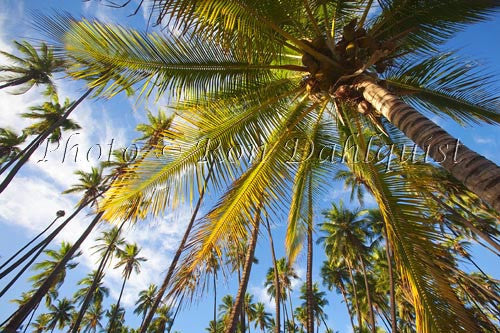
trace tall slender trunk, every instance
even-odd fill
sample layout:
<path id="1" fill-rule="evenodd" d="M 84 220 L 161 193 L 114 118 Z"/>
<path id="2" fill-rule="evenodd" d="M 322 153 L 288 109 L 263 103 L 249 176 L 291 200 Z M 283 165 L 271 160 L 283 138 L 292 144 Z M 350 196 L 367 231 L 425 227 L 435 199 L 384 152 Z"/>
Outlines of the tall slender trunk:
<path id="1" fill-rule="evenodd" d="M 33 311 L 29 319 L 27 324 L 25 326 L 23 333 L 26 333 L 28 328 L 30 325 L 37 310 L 39 306 L 38 304 Z"/>
<path id="2" fill-rule="evenodd" d="M 217 278 L 215 268 L 214 269 L 213 280 L 214 291 L 214 295 L 213 314 L 213 319 L 215 326 L 217 323 L 217 313 L 216 315 L 217 309 L 217 282 Z"/>
<path id="3" fill-rule="evenodd" d="M 349 261 L 348 264 L 348 268 L 349 274 L 353 288 L 354 298 L 357 315 L 358 326 L 359 330 L 362 330 L 363 325 L 362 324 L 362 320 L 361 313 L 359 305 L 358 294 L 355 280 L 352 272 L 353 270 L 352 266 Z"/>
<path id="4" fill-rule="evenodd" d="M 383 116 L 428 154 L 453 176 L 485 202 L 498 212 L 500 212 L 500 167 L 491 161 L 471 150 L 462 144 L 458 144 L 458 140 L 416 110 L 382 87 L 374 82 L 373 79 L 364 77 L 355 84 L 356 88 L 362 91 L 364 97 L 374 108 L 377 112 Z"/>
<path id="5" fill-rule="evenodd" d="M 274 328 L 275 333 L 280 333 L 280 302 L 281 298 L 280 296 L 281 292 L 279 280 L 279 275 L 277 263 L 272 235 L 269 222 L 266 217 L 266 227 L 270 243 L 271 252 L 271 256 L 274 270 L 274 276 L 275 298 L 275 310 L 276 314 L 275 321 L 276 324 Z"/>
<path id="6" fill-rule="evenodd" d="M 340 290 L 344 301 L 346 305 L 346 307 L 349 317 L 353 332 L 356 332 L 356 329 L 354 324 L 353 315 L 351 310 L 349 306 L 349 303 L 347 297 L 346 290 L 344 285 L 341 280 L 340 283 Z"/>
<path id="7" fill-rule="evenodd" d="M 31 240 L 14 254 L 8 259 L 0 266 L 0 269 L 4 268 L 4 267 L 27 248 L 39 238 L 49 229 L 52 227 L 61 216 L 57 215 L 55 219 L 42 231 Z"/>
<path id="8" fill-rule="evenodd" d="M 15 333 L 22 323 L 33 309 L 37 306 L 53 285 L 56 278 L 66 266 L 66 265 L 71 259 L 91 232 L 101 219 L 103 212 L 99 212 L 94 218 L 83 233 L 52 271 L 45 281 L 34 294 L 27 303 L 19 307 L 5 327 L 3 332 L 8 333 Z"/>
<path id="9" fill-rule="evenodd" d="M 388 267 L 390 299 L 391 326 L 392 333 L 397 333 L 396 305 L 395 302 L 395 290 L 394 275 L 392 263 L 392 255 L 388 238 L 387 230 L 384 224 L 383 228 L 383 232 L 385 240 L 386 246 L 386 254 Z"/>
<path id="10" fill-rule="evenodd" d="M 226 327 L 223 333 L 234 333 L 236 330 L 238 318 L 241 310 L 247 288 L 251 270 L 254 259 L 254 255 L 258 237 L 261 216 L 260 215 L 260 206 L 257 210 L 255 219 L 254 226 L 251 236 L 250 241 L 245 259 L 242 277 L 241 278 L 236 298 Z"/>
<path id="11" fill-rule="evenodd" d="M 294 309 L 293 307 L 291 293 L 289 288 L 288 290 L 288 296 L 291 313 L 290 314 L 293 326 L 294 328 L 295 326 L 295 318 Z"/>
<path id="12" fill-rule="evenodd" d="M 111 250 L 115 245 L 114 243 L 119 236 L 121 230 L 126 222 L 125 221 L 121 223 L 117 233 L 114 236 L 110 244 L 107 248 L 100 262 L 95 276 L 82 304 L 80 309 L 79 314 L 76 320 L 73 324 L 69 332 L 75 333 L 79 332 L 79 329 L 84 316 L 94 296 L 94 294 L 103 276 L 104 269 L 111 255 Z"/>
<path id="13" fill-rule="evenodd" d="M 371 299 L 371 293 L 369 287 L 366 269 L 363 257 L 360 255 L 359 257 L 363 273 L 364 280 L 366 292 L 368 306 L 369 308 L 370 324 L 372 333 L 376 333 L 376 327 L 374 313 L 373 305 Z"/>
<path id="14" fill-rule="evenodd" d="M 169 284 L 171 278 L 177 265 L 186 243 L 190 234 L 203 199 L 208 181 L 209 181 L 212 171 L 213 165 L 211 165 L 207 174 L 196 205 L 182 239 L 173 258 L 166 275 L 158 292 L 155 298 L 154 302 L 147 315 L 143 323 L 140 328 L 140 333 L 146 333 L 146 332 L 157 309 L 162 299 Z"/>
<path id="15" fill-rule="evenodd" d="M 309 179 L 308 198 L 309 196 L 308 205 L 308 210 L 307 233 L 307 261 L 306 284 L 306 294 L 307 316 L 307 333 L 314 333 L 314 309 L 313 286 L 312 278 L 313 260 L 313 221 L 312 198 L 312 178 L 310 175 Z"/>
<path id="16" fill-rule="evenodd" d="M 24 262 L 32 255 L 41 248 L 45 248 L 59 233 L 83 208 L 87 206 L 90 202 L 90 200 L 79 205 L 77 209 L 58 227 L 50 234 L 46 238 L 40 242 L 34 247 L 19 259 L 8 267 L 4 271 L 0 272 L 0 279 L 4 278 L 5 276 L 18 267 Z M 36 259 L 42 251 L 38 251 L 34 258 Z"/>
<path id="17" fill-rule="evenodd" d="M 108 333 L 111 333 L 116 319 L 117 314 L 118 314 L 122 296 L 127 279 L 128 278 L 124 277 L 120 292 L 116 305 L 110 320 L 108 331 Z"/>
<path id="18" fill-rule="evenodd" d="M 0 185 L 0 193 L 2 193 L 8 186 L 17 173 L 21 168 L 29 159 L 39 146 L 34 144 L 18 161 L 15 165 L 10 171 Z M 48 128 L 39 139 L 41 143 L 55 130 L 61 125 L 84 99 L 91 93 L 93 89 L 91 88 L 86 91 L 78 100 L 73 103 L 58 121 L 57 121 Z"/>

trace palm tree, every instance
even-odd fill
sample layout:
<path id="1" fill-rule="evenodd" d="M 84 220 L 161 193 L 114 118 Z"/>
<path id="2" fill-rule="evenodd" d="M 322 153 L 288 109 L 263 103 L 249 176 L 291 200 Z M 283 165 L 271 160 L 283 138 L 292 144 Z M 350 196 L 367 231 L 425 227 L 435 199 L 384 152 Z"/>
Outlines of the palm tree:
<path id="1" fill-rule="evenodd" d="M 313 289 L 313 299 L 312 303 L 313 311 L 313 320 L 316 320 L 317 326 L 319 327 L 322 321 L 325 325 L 326 329 L 328 329 L 326 322 L 327 315 L 325 314 L 323 309 L 328 303 L 325 297 L 325 293 L 319 290 L 318 284 L 314 282 Z M 309 298 L 308 293 L 308 288 L 306 284 L 303 284 L 301 288 L 301 294 L 300 298 L 304 301 L 301 308 L 307 308 L 308 298 Z M 309 320 L 309 318 L 306 319 Z"/>
<path id="2" fill-rule="evenodd" d="M 334 287 L 342 296 L 348 312 L 353 332 L 356 332 L 356 328 L 354 324 L 354 319 L 349 302 L 347 296 L 348 291 L 346 287 L 346 283 L 348 283 L 349 275 L 345 267 L 341 266 L 341 262 L 337 263 L 332 263 L 325 260 L 321 268 L 321 275 L 323 282 L 323 284 L 331 291 Z"/>
<path id="3" fill-rule="evenodd" d="M 120 309 L 120 303 L 123 293 L 126 282 L 134 271 L 138 274 L 140 273 L 140 268 L 141 262 L 148 260 L 143 257 L 139 257 L 140 249 L 136 244 L 126 244 L 125 249 L 118 249 L 118 257 L 119 261 L 115 266 L 115 268 L 123 267 L 122 277 L 123 275 L 123 281 L 118 299 L 116 305 L 116 309 Z M 114 323 L 116 319 L 114 315 L 112 315 L 110 321 L 108 332 L 109 333 L 113 332 Z"/>
<path id="4" fill-rule="evenodd" d="M 251 325 L 249 324 L 254 320 L 255 316 L 255 303 L 253 303 L 253 295 L 246 293 L 245 296 L 243 306 L 243 310 L 245 314 L 247 319 L 246 326 L 248 331 L 250 332 Z"/>
<path id="5" fill-rule="evenodd" d="M 118 333 L 122 331 L 124 325 L 125 309 L 122 307 L 117 307 L 116 304 L 112 304 L 109 309 L 105 311 L 105 315 L 108 319 L 108 323 L 106 328 L 105 329 L 106 332 L 110 330 L 113 318 L 116 318 L 116 323 L 111 331 L 113 333 Z"/>
<path id="6" fill-rule="evenodd" d="M 172 124 L 174 117 L 168 117 L 163 110 L 158 110 L 158 115 L 154 116 L 149 110 L 147 113 L 148 123 L 139 124 L 136 128 L 137 131 L 141 132 L 142 136 L 134 141 L 142 141 L 146 143 L 143 149 L 146 155 L 148 154 L 151 149 L 159 148 L 163 149 L 164 138 L 168 137 L 168 131 Z"/>
<path id="7" fill-rule="evenodd" d="M 34 291 L 49 281 L 50 281 L 50 287 L 47 296 L 47 304 L 57 297 L 57 291 L 64 282 L 66 277 L 67 271 L 75 268 L 79 264 L 73 260 L 82 254 L 80 253 L 73 254 L 69 260 L 65 262 L 64 259 L 71 250 L 72 245 L 62 241 L 60 248 L 57 250 L 45 250 L 44 253 L 48 258 L 35 264 L 33 268 L 35 270 L 40 271 L 40 273 L 36 274 L 29 279 L 33 284 Z M 56 276 L 52 276 L 52 272 L 64 262 L 64 265 Z M 31 295 L 30 301 L 35 296 Z M 28 302 L 23 304 L 24 305 L 30 302 Z"/>
<path id="8" fill-rule="evenodd" d="M 7 128 L 0 128 L 0 166 L 7 162 L 8 162 L 17 156 L 22 150 L 18 147 L 25 142 L 27 135 L 23 133 L 19 135 L 12 130 Z"/>
<path id="9" fill-rule="evenodd" d="M 103 299 L 109 295 L 109 288 L 105 287 L 102 282 L 102 276 L 98 275 L 98 271 L 94 270 L 94 271 L 90 273 L 85 277 L 78 282 L 78 285 L 83 287 L 79 289 L 74 293 L 73 298 L 76 303 L 82 304 L 86 296 L 90 291 L 95 279 L 98 279 L 97 286 L 93 292 L 91 298 L 91 302 L 95 304 L 101 303 Z"/>
<path id="10" fill-rule="evenodd" d="M 170 307 L 163 305 L 157 309 L 155 317 L 152 323 L 152 332 L 157 332 L 162 333 L 166 331 L 170 332 L 170 329 L 173 323 L 173 320 L 172 315 L 170 311 Z"/>
<path id="11" fill-rule="evenodd" d="M 154 302 L 158 289 L 155 284 L 150 284 L 147 289 L 139 291 L 139 296 L 135 304 L 136 306 L 134 313 L 138 315 L 142 315 L 141 326 L 144 321 L 146 315 L 148 311 L 152 306 Z"/>
<path id="12" fill-rule="evenodd" d="M 213 310 L 213 322 L 217 324 L 217 273 L 220 268 L 216 253 L 212 253 L 208 263 L 207 268 L 210 272 L 213 278 L 214 299 Z"/>
<path id="13" fill-rule="evenodd" d="M 0 66 L 0 80 L 3 84 L 0 85 L 0 89 L 9 87 L 20 86 L 20 90 L 16 93 L 23 93 L 29 90 L 35 85 L 46 84 L 50 86 L 54 86 L 52 79 L 52 75 L 63 70 L 64 61 L 54 57 L 54 53 L 52 48 L 48 47 L 46 43 L 40 43 L 39 52 L 30 44 L 26 41 L 19 42 L 15 41 L 15 45 L 17 49 L 22 55 L 18 57 L 12 54 L 2 51 L 0 53 L 13 63 L 12 65 Z"/>
<path id="14" fill-rule="evenodd" d="M 93 303 L 90 307 L 86 312 L 82 322 L 83 330 L 84 333 L 91 333 L 89 332 L 95 333 L 103 327 L 101 320 L 104 313 L 101 302 Z"/>
<path id="15" fill-rule="evenodd" d="M 266 312 L 264 303 L 259 302 L 255 304 L 254 311 L 254 316 L 255 328 L 259 328 L 264 333 L 269 326 L 271 319 L 271 314 L 267 312 Z"/>
<path id="16" fill-rule="evenodd" d="M 330 258 L 330 262 L 334 262 L 342 258 L 344 258 L 349 270 L 352 271 L 354 267 L 352 263 L 359 261 L 363 275 L 365 279 L 365 286 L 370 315 L 370 324 L 372 332 L 376 332 L 375 321 L 366 272 L 365 257 L 367 248 L 363 243 L 366 237 L 365 220 L 363 219 L 364 211 L 358 210 L 351 211 L 344 207 L 343 201 L 338 204 L 332 203 L 331 209 L 323 212 L 324 217 L 327 219 L 324 223 L 320 224 L 321 230 L 325 235 L 317 240 L 324 244 L 326 254 Z M 358 321 L 360 314 L 358 310 Z"/>
<path id="17" fill-rule="evenodd" d="M 74 308 L 72 301 L 66 298 L 57 301 L 57 305 L 50 304 L 48 307 L 49 312 L 48 313 L 50 317 L 49 327 L 52 333 L 56 327 L 61 330 L 71 322 L 72 316 L 72 311 Z"/>
<path id="18" fill-rule="evenodd" d="M 231 316 L 231 311 L 234 305 L 234 297 L 231 295 L 226 295 L 221 299 L 221 303 L 219 306 L 219 317 L 222 322 L 225 323 L 228 321 L 230 314 Z"/>
<path id="19" fill-rule="evenodd" d="M 35 322 L 30 325 L 33 327 L 33 333 L 41 333 L 45 332 L 49 330 L 49 325 L 51 318 L 49 314 L 45 313 L 40 315 L 36 318 Z"/>
<path id="20" fill-rule="evenodd" d="M 280 333 L 280 315 L 281 293 L 280 279 L 279 276 L 278 265 L 275 252 L 274 243 L 268 218 L 266 218 L 266 222 L 265 226 L 268 234 L 270 245 L 271 253 L 271 257 L 273 265 L 272 272 L 272 281 L 274 288 L 275 310 L 276 313 L 275 318 L 275 322 L 274 333 Z M 271 281 L 270 271 L 268 269 L 268 273 L 266 276 L 266 280 L 265 285 L 268 286 L 270 285 Z M 271 295 L 270 289 L 268 289 L 267 293 Z M 293 311 L 292 307 L 290 311 Z"/>
<path id="21" fill-rule="evenodd" d="M 111 262 L 115 253 L 118 253 L 118 248 L 125 244 L 125 240 L 121 237 L 121 230 L 124 224 L 123 222 L 119 227 L 114 227 L 109 230 L 103 232 L 101 236 L 97 240 L 103 243 L 94 245 L 93 248 L 97 248 L 95 253 L 100 253 L 99 265 L 90 285 L 82 296 L 82 303 L 76 319 L 72 325 L 71 332 L 78 332 L 83 319 L 88 308 L 99 289 L 99 285 L 104 277 L 104 270 L 107 264 Z"/>
<path id="22" fill-rule="evenodd" d="M 67 118 L 79 102 L 70 102 L 68 98 L 64 102 L 64 104 L 60 104 L 57 94 L 52 91 L 46 93 L 50 96 L 51 100 L 44 103 L 42 105 L 30 107 L 31 112 L 23 113 L 22 116 L 26 118 L 37 120 L 37 122 L 31 125 L 24 130 L 27 135 L 36 135 L 36 138 L 24 149 L 22 153 L 18 154 L 19 158 L 17 162 L 7 175 L 0 185 L 0 193 L 2 193 L 8 186 L 17 173 L 28 160 L 44 140 L 50 136 L 49 140 L 56 143 L 61 137 L 63 131 L 77 130 L 81 128 L 77 123 Z"/>

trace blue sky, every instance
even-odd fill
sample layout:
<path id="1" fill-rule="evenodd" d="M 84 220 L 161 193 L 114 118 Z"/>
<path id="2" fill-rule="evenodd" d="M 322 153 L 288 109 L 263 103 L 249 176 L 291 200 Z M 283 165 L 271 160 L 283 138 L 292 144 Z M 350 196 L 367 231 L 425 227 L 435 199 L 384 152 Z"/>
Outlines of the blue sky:
<path id="1" fill-rule="evenodd" d="M 7 191 L 0 196 L 0 255 L 6 257 L 52 220 L 57 210 L 63 208 L 68 214 L 77 201 L 77 196 L 61 196 L 60 192 L 78 180 L 72 173 L 78 169 L 87 170 L 97 162 L 94 156 L 89 163 L 84 157 L 89 148 L 98 143 L 105 149 L 113 138 L 115 147 L 127 146 L 135 136 L 134 128 L 137 123 L 145 121 L 145 109 L 150 108 L 154 113 L 158 107 L 146 104 L 137 105 L 120 96 L 112 100 L 86 101 L 78 110 L 73 118 L 84 128 L 71 137 L 68 147 L 78 144 L 77 163 L 73 161 L 76 146 L 72 149 L 65 162 L 61 163 L 63 146 L 48 155 L 48 161 L 36 163 L 41 156 L 41 151 L 16 178 Z M 142 254 L 150 260 L 144 264 L 142 276 L 133 276 L 126 288 L 124 303 L 127 309 L 127 325 L 138 325 L 140 321 L 132 315 L 132 303 L 138 292 L 152 282 L 159 283 L 190 215 L 190 206 L 185 204 L 163 217 L 146 221 L 127 231 L 127 239 L 138 243 L 143 249 Z M 3 0 L 0 4 L 0 50 L 12 51 L 11 40 L 40 37 L 30 27 L 29 11 L 33 10 L 50 13 L 52 9 L 65 10 L 74 15 L 92 16 L 104 21 L 120 23 L 140 28 L 145 26 L 145 16 L 141 10 L 134 18 L 127 17 L 131 9 L 123 10 L 106 8 L 98 5 L 98 1 L 85 2 L 56 0 L 40 1 Z M 461 54 L 478 60 L 494 73 L 500 73 L 500 22 L 500 14 L 492 21 L 470 27 L 447 44 L 443 49 L 459 49 Z M 439 124 L 470 147 L 499 164 L 500 141 L 498 127 L 480 126 L 463 128 L 445 119 L 434 118 Z M 28 123 L 17 115 L 27 110 L 29 106 L 38 104 L 42 99 L 38 91 L 34 90 L 25 95 L 15 96 L 0 91 L 0 126 L 21 129 Z M 173 329 L 185 332 L 203 332 L 211 317 L 212 297 L 207 297 L 180 313 Z M 256 255 L 260 262 L 254 268 L 249 288 L 257 300 L 270 304 L 263 288 L 266 270 L 271 266 L 267 239 L 262 236 Z M 80 266 L 68 275 L 67 281 L 61 291 L 61 296 L 70 297 L 76 289 L 76 282 L 89 272 L 96 262 L 89 245 L 93 242 L 85 242 Z M 341 332 L 350 332 L 348 317 L 339 295 L 328 293 L 330 304 L 326 310 L 329 326 Z M 482 249 L 474 248 L 477 261 L 496 278 L 500 277 L 497 258 Z M 16 307 L 6 301 L 18 296 L 29 284 L 22 282 L 0 300 L 0 321 L 8 316 Z M 341 185 L 333 187 L 332 191 L 316 209 L 316 223 L 321 221 L 320 212 L 332 201 L 343 198 L 347 202 L 347 191 Z M 85 90 L 80 83 L 65 80 L 59 88 L 61 97 L 65 96 L 75 99 Z M 59 239 L 73 241 L 90 218 L 82 214 Z M 108 303 L 118 296 L 121 278 L 119 271 L 111 271 L 104 282 L 113 290 Z M 219 299 L 227 293 L 234 294 L 237 285 L 234 276 L 226 282 L 221 282 L 218 288 Z M 283 224 L 278 223 L 275 229 L 278 256 L 283 256 Z M 314 274 L 316 281 L 320 282 L 318 270 L 323 259 L 321 248 L 317 248 Z M 296 269 L 303 278 L 305 269 L 305 259 L 302 255 L 298 261 Z M 160 99 L 159 106 L 167 106 L 167 100 Z M 296 296 L 293 304 L 300 304 Z M 217 199 L 213 196 L 208 200 L 213 202 Z M 21 277 L 25 281 L 30 274 Z"/>

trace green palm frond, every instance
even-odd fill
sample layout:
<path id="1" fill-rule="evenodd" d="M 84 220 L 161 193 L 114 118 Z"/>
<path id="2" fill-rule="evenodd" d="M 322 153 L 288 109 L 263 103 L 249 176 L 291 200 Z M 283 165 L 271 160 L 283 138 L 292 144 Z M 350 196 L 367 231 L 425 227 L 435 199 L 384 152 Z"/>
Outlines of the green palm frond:
<path id="1" fill-rule="evenodd" d="M 496 79 L 492 74 L 480 69 L 473 63 L 457 56 L 452 53 L 446 53 L 423 59 L 410 57 L 392 68 L 384 74 L 386 81 L 389 86 L 402 94 L 405 100 L 422 110 L 427 110 L 441 116 L 445 114 L 460 123 L 468 124 L 482 122 L 500 124 L 500 95 L 495 90 Z"/>
<path id="2" fill-rule="evenodd" d="M 273 69 L 278 71 L 285 68 L 278 65 L 272 65 L 270 57 L 264 58 L 255 56 L 244 57 L 236 53 L 236 47 L 229 50 L 224 49 L 216 42 L 197 37 L 176 36 L 173 32 L 168 35 L 154 33 L 148 34 L 132 29 L 86 20 L 79 21 L 63 17 L 42 17 L 46 31 L 62 44 L 66 56 L 73 65 L 67 70 L 74 78 L 87 80 L 91 87 L 98 87 L 105 83 L 112 81 L 103 93 L 112 96 L 128 87 L 137 86 L 142 95 L 148 96 L 154 92 L 159 96 L 168 93 L 181 97 L 192 96 L 196 97 L 211 93 L 229 90 L 251 83 L 266 81 L 274 77 Z M 63 28 L 58 29 L 58 24 L 63 24 Z"/>
<path id="3" fill-rule="evenodd" d="M 245 238 L 254 221 L 256 214 L 266 214 L 284 209 L 274 199 L 287 197 L 287 180 L 291 180 L 284 166 L 290 153 L 284 148 L 288 140 L 294 136 L 295 126 L 305 118 L 311 115 L 318 106 L 317 104 L 310 105 L 304 102 L 298 102 L 290 111 L 286 118 L 286 122 L 272 134 L 267 148 L 261 157 L 257 157 L 251 167 L 240 177 L 235 181 L 214 208 L 199 222 L 194 235 L 187 246 L 189 250 L 174 279 L 176 284 L 172 287 L 172 293 L 177 296 L 187 293 L 193 294 L 198 288 L 192 289 L 192 282 L 197 280 L 196 285 L 202 284 L 204 272 L 206 272 L 203 267 L 208 262 L 207 258 L 216 253 L 218 257 L 230 251 L 230 244 L 237 244 Z"/>
<path id="4" fill-rule="evenodd" d="M 492 14 L 500 8 L 500 2 L 496 0 L 443 0 L 439 1 L 429 0 L 417 0 L 413 1 L 399 0 L 382 0 L 383 10 L 380 15 L 375 18 L 368 32 L 373 36 L 385 40 L 397 39 L 406 35 L 403 49 L 415 52 L 435 52 L 437 47 L 451 37 L 457 32 L 463 29 L 467 24 L 481 22 L 491 18 Z"/>
<path id="5" fill-rule="evenodd" d="M 223 162 L 213 165 L 217 172 L 213 180 L 215 184 L 231 180 L 233 174 L 238 167 L 238 163 L 228 163 L 226 153 L 237 145 L 243 149 L 261 147 L 263 140 L 252 132 L 256 129 L 262 132 L 264 137 L 280 125 L 281 119 L 288 110 L 284 107 L 299 90 L 290 88 L 290 82 L 285 80 L 243 96 L 234 96 L 226 99 L 209 101 L 202 103 L 183 102 L 178 105 L 179 111 L 186 114 L 185 118 L 178 117 L 169 134 L 173 143 L 165 145 L 161 158 L 150 156 L 137 165 L 133 163 L 130 168 L 135 176 L 118 179 L 106 195 L 107 199 L 104 203 L 107 218 L 120 218 L 135 216 L 139 211 L 151 209 L 153 215 L 162 212 L 170 201 L 169 198 L 191 197 L 186 192 L 200 168 L 208 162 L 208 158 Z"/>

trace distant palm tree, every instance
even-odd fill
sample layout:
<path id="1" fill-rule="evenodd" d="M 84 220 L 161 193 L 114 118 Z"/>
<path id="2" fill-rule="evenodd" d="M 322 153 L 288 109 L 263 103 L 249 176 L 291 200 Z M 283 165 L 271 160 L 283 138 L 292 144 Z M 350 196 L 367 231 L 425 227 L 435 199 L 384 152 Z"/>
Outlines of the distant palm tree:
<path id="1" fill-rule="evenodd" d="M 63 131 L 77 130 L 81 128 L 77 123 L 67 118 L 69 114 L 74 108 L 77 102 L 71 102 L 67 98 L 63 104 L 60 104 L 57 94 L 52 91 L 47 92 L 51 100 L 46 102 L 41 105 L 30 107 L 31 112 L 23 113 L 23 117 L 37 120 L 37 122 L 31 125 L 24 130 L 27 135 L 36 135 L 35 139 L 25 148 L 17 161 L 0 185 L 0 193 L 2 193 L 8 186 L 17 173 L 29 159 L 43 141 L 50 136 L 49 140 L 56 143 L 61 137 Z"/>
<path id="2" fill-rule="evenodd" d="M 313 287 L 312 307 L 313 309 L 313 320 L 316 320 L 317 327 L 319 327 L 322 321 L 325 325 L 326 329 L 328 329 L 326 322 L 327 315 L 325 313 L 323 309 L 329 303 L 325 296 L 325 292 L 319 290 L 318 284 L 314 282 Z M 307 307 L 308 292 L 306 283 L 301 286 L 300 293 L 301 291 L 300 299 L 303 300 L 302 307 L 305 308 Z"/>
<path id="3" fill-rule="evenodd" d="M 120 303 L 123 293 L 126 282 L 134 271 L 138 274 L 140 271 L 141 262 L 148 260 L 143 257 L 139 257 L 140 249 L 136 244 L 127 244 L 123 250 L 118 249 L 118 257 L 119 261 L 115 266 L 115 268 L 123 267 L 122 277 L 123 275 L 123 281 L 118 299 L 116 305 L 117 310 L 120 306 Z M 115 316 L 111 316 L 108 333 L 112 332 L 115 320 Z"/>
<path id="4" fill-rule="evenodd" d="M 141 137 L 135 140 L 140 142 L 142 141 L 146 143 L 143 149 L 147 154 L 151 149 L 160 148 L 161 150 L 164 142 L 164 138 L 169 137 L 168 132 L 173 122 L 174 116 L 168 117 L 163 110 L 160 109 L 157 116 L 154 116 L 149 110 L 147 113 L 148 123 L 140 124 L 136 126 L 136 130 L 142 133 Z"/>
<path id="5" fill-rule="evenodd" d="M 29 90 L 35 85 L 46 84 L 54 87 L 52 76 L 54 73 L 63 71 L 64 67 L 64 61 L 54 57 L 53 49 L 48 47 L 46 43 L 42 43 L 39 48 L 39 52 L 29 43 L 25 41 L 19 42 L 15 41 L 15 46 L 22 55 L 18 56 L 2 51 L 0 53 L 14 63 L 11 65 L 0 66 L 0 83 L 1 81 L 0 89 L 9 87 L 20 86 L 20 90 L 16 93 L 23 93 Z"/>
<path id="6" fill-rule="evenodd" d="M 254 322 L 255 328 L 259 328 L 262 332 L 264 332 L 269 328 L 271 319 L 271 314 L 266 311 L 264 303 L 259 302 L 255 304 L 254 309 Z"/>
<path id="7" fill-rule="evenodd" d="M 121 333 L 123 327 L 125 315 L 125 309 L 122 307 L 117 307 L 116 304 L 112 304 L 109 309 L 105 311 L 105 316 L 108 320 L 108 322 L 107 326 L 103 331 L 114 333 Z M 112 323 L 112 319 L 115 318 L 116 322 L 113 329 L 112 330 L 110 326 Z"/>
<path id="8" fill-rule="evenodd" d="M 82 303 L 76 319 L 73 323 L 71 330 L 71 332 L 78 332 L 86 311 L 92 301 L 93 296 L 98 289 L 101 282 L 104 276 L 104 270 L 107 264 L 111 262 L 119 247 L 125 244 L 125 240 L 121 236 L 121 231 L 124 224 L 123 222 L 119 227 L 114 227 L 109 230 L 103 232 L 101 236 L 96 240 L 102 242 L 92 246 L 96 249 L 95 253 L 100 253 L 99 266 L 95 272 L 95 276 L 82 299 Z"/>
<path id="9" fill-rule="evenodd" d="M 104 312 L 102 308 L 102 303 L 100 302 L 98 303 L 93 303 L 90 307 L 86 312 L 82 322 L 83 330 L 84 333 L 95 333 L 103 327 L 101 321 Z"/>
<path id="10" fill-rule="evenodd" d="M 245 296 L 243 306 L 243 310 L 246 315 L 247 321 L 246 326 L 248 331 L 250 332 L 251 325 L 249 324 L 254 320 L 255 314 L 255 303 L 253 303 L 253 295 L 246 293 Z"/>
<path id="11" fill-rule="evenodd" d="M 152 332 L 157 333 L 164 333 L 165 331 L 170 332 L 171 327 L 173 323 L 173 320 L 171 312 L 169 306 L 163 305 L 163 306 L 159 307 L 156 312 L 155 317 L 152 322 Z"/>
<path id="12" fill-rule="evenodd" d="M 156 295 L 158 290 L 157 286 L 154 284 L 150 284 L 147 289 L 139 291 L 139 296 L 135 304 L 136 306 L 134 313 L 138 315 L 142 315 L 141 326 L 144 321 L 146 315 L 148 311 L 152 306 Z"/>
<path id="13" fill-rule="evenodd" d="M 72 316 L 72 312 L 74 308 L 72 301 L 66 298 L 57 301 L 57 305 L 50 304 L 48 307 L 49 312 L 48 313 L 50 317 L 49 327 L 52 333 L 56 327 L 61 330 L 65 327 L 71 322 Z"/>
<path id="14" fill-rule="evenodd" d="M 218 309 L 219 311 L 219 317 L 222 322 L 225 323 L 228 319 L 230 315 L 232 309 L 234 305 L 234 297 L 231 295 L 225 295 L 222 299 Z"/>
<path id="15" fill-rule="evenodd" d="M 105 287 L 102 282 L 102 275 L 101 277 L 95 269 L 94 271 L 90 273 L 85 277 L 78 282 L 77 284 L 82 287 L 75 292 L 73 296 L 74 301 L 81 304 L 84 300 L 86 296 L 91 290 L 92 285 L 94 284 L 94 280 L 98 279 L 97 286 L 93 292 L 92 291 L 91 302 L 95 304 L 101 303 L 103 299 L 109 295 L 109 288 Z"/>
<path id="16" fill-rule="evenodd" d="M 45 332 L 49 330 L 49 324 L 51 320 L 51 316 L 49 314 L 45 313 L 40 315 L 36 318 L 35 322 L 30 325 L 33 327 L 33 333 L 41 333 Z"/>
<path id="17" fill-rule="evenodd" d="M 57 296 L 57 291 L 64 282 L 66 277 L 67 271 L 75 268 L 78 264 L 74 259 L 81 255 L 81 252 L 72 255 L 70 259 L 66 261 L 65 259 L 72 247 L 71 243 L 63 242 L 58 250 L 52 250 L 50 249 L 43 252 L 48 257 L 42 261 L 35 264 L 33 269 L 41 272 L 29 278 L 32 283 L 35 290 L 48 282 L 50 286 L 47 296 L 47 305 Z M 62 266 L 56 275 L 51 274 L 60 266 Z"/>
<path id="18" fill-rule="evenodd" d="M 15 158 L 22 150 L 18 147 L 25 142 L 27 135 L 26 133 L 18 134 L 12 130 L 7 128 L 0 128 L 0 168 L 5 163 Z"/>
<path id="19" fill-rule="evenodd" d="M 365 215 L 366 211 L 358 210 L 350 210 L 345 207 L 342 201 L 338 205 L 332 202 L 331 209 L 322 212 L 327 221 L 320 224 L 321 230 L 324 235 L 318 239 L 318 242 L 323 242 L 326 253 L 330 261 L 334 262 L 343 258 L 351 272 L 354 268 L 353 262 L 359 262 L 361 271 L 364 277 L 365 287 L 369 313 L 370 324 L 372 332 L 375 333 L 376 329 L 374 311 L 371 299 L 365 261 L 365 257 L 367 252 L 367 247 L 363 244 L 367 235 Z M 358 321 L 360 317 L 360 313 L 358 311 Z M 353 287 L 355 285 L 353 280 Z"/>

